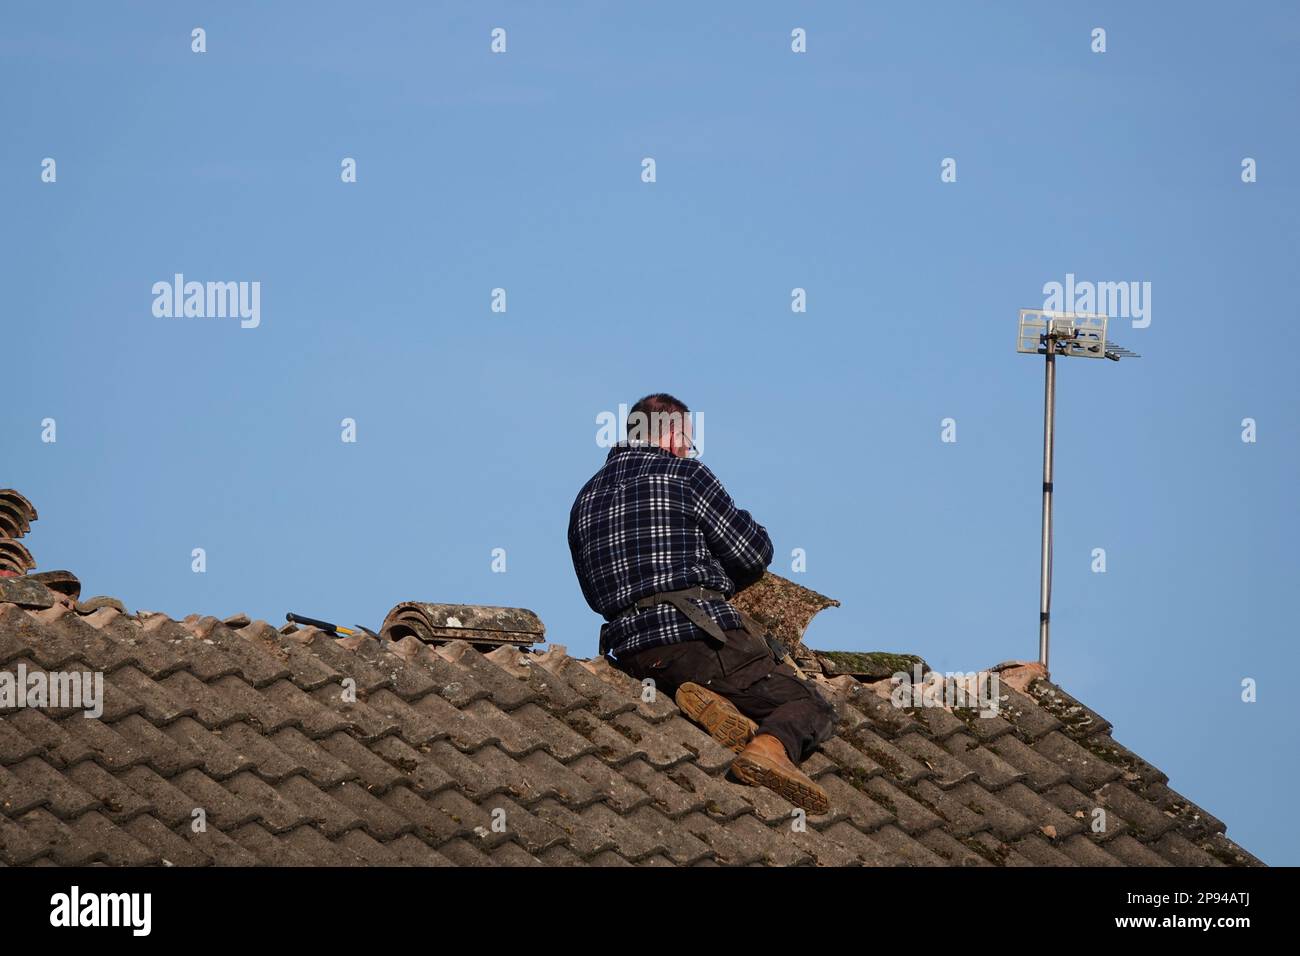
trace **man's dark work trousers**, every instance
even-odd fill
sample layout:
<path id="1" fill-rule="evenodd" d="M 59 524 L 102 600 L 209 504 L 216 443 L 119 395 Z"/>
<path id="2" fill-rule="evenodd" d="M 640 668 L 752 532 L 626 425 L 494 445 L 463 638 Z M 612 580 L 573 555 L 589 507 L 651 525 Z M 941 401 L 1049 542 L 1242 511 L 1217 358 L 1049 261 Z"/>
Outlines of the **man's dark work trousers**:
<path id="1" fill-rule="evenodd" d="M 707 687 L 727 699 L 741 712 L 759 724 L 757 734 L 770 734 L 781 741 L 790 759 L 797 764 L 807 758 L 818 745 L 833 735 L 835 726 L 834 708 L 813 684 L 800 678 L 789 664 L 776 662 L 766 642 L 742 630 L 726 631 L 727 644 L 719 646 L 716 641 L 703 639 L 653 647 L 610 662 L 637 680 L 653 679 L 656 691 L 673 696 L 681 684 L 691 682 Z"/>

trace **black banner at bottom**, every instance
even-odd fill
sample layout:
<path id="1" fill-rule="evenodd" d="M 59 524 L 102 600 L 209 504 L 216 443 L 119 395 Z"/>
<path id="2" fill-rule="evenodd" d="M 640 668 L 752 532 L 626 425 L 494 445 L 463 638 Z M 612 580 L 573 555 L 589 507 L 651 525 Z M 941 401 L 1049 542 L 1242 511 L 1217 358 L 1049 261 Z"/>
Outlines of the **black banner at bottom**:
<path id="1" fill-rule="evenodd" d="M 1193 934 L 1229 942 L 1255 930 L 1281 927 L 1296 871 L 1283 869 L 735 869 L 580 868 L 560 869 L 112 869 L 0 869 L 0 889 L 8 943 L 51 934 L 127 942 L 147 939 L 190 943 L 229 936 L 375 945 L 396 931 L 477 932 L 495 946 L 516 937 L 535 945 L 542 926 L 549 937 L 571 931 L 590 941 L 593 929 L 621 934 L 689 932 L 695 941 L 717 935 L 724 940 L 755 918 L 804 932 L 898 932 L 910 937 L 949 932 L 973 943 L 981 930 L 1095 935 L 1160 934 L 1158 938 L 1184 939 Z"/>

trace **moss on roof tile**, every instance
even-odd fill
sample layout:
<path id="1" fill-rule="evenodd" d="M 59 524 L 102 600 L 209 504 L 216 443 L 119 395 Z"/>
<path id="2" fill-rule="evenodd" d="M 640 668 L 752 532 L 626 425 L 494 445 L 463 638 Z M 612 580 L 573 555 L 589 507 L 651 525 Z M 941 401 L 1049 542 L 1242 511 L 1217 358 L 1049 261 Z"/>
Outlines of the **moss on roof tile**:
<path id="1" fill-rule="evenodd" d="M 828 607 L 839 607 L 840 602 L 770 572 L 766 572 L 761 579 L 732 598 L 731 603 L 752 617 L 774 637 L 786 644 L 793 653 L 800 649 L 804 632 L 812 618 L 820 611 Z"/>

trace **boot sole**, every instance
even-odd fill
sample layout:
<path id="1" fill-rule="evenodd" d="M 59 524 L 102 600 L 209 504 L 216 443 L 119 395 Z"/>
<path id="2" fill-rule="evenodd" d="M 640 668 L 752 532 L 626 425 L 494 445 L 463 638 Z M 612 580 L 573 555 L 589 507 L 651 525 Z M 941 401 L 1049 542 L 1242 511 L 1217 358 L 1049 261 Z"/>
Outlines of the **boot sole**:
<path id="1" fill-rule="evenodd" d="M 731 772 L 743 782 L 755 786 L 763 786 L 813 815 L 821 815 L 829 812 L 829 800 L 824 791 L 809 779 L 794 776 L 774 763 L 751 755 L 741 755 L 732 763 Z"/>
<path id="2" fill-rule="evenodd" d="M 741 752 L 753 737 L 758 725 L 739 711 L 730 701 L 700 685 L 688 682 L 681 685 L 676 692 L 675 701 L 684 714 L 690 719 L 701 726 L 719 743 L 737 753 Z"/>

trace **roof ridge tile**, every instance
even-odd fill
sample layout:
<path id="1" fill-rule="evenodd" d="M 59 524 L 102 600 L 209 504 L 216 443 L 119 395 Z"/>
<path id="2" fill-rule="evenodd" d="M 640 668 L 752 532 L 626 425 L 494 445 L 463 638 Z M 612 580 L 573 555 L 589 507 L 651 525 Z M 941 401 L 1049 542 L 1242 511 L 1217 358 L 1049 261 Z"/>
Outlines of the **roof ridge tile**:
<path id="1" fill-rule="evenodd" d="M 1027 694 L 1037 702 L 1040 707 L 1063 723 L 1062 732 L 1076 740 L 1098 733 L 1109 733 L 1113 728 L 1111 723 L 1045 677 L 1039 678 L 1028 685 Z"/>

